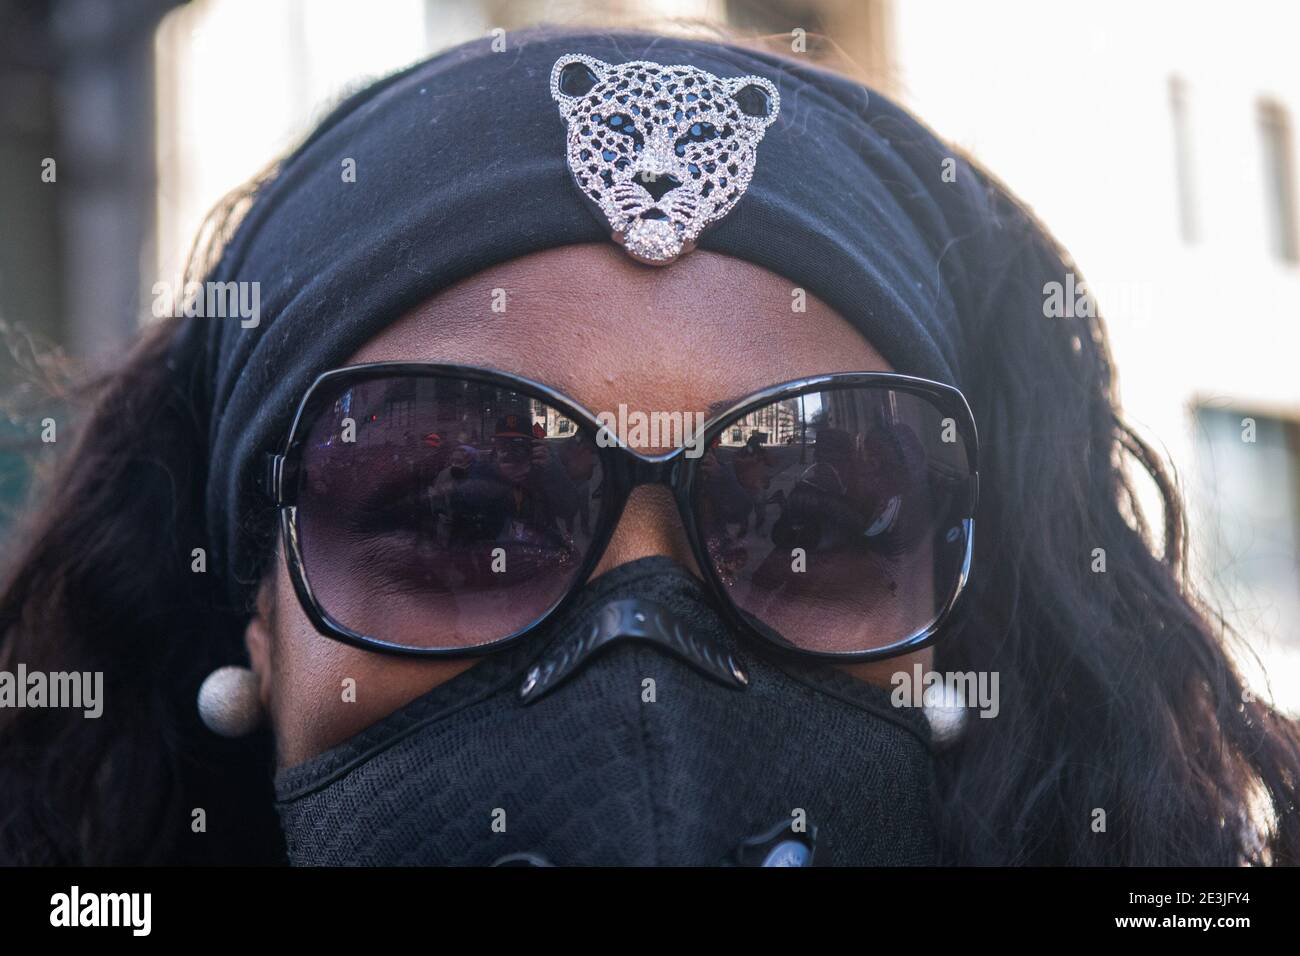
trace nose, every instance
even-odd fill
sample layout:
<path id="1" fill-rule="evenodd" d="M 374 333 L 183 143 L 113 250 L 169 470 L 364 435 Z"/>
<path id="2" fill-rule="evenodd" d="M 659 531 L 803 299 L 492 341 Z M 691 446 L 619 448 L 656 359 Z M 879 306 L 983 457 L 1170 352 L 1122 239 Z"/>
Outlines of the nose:
<path id="1" fill-rule="evenodd" d="M 648 556 L 665 556 L 684 566 L 699 578 L 703 575 L 697 565 L 676 505 L 670 493 L 663 487 L 643 486 L 635 489 L 629 499 L 601 558 L 591 577 L 595 578 L 616 567 Z"/>
<path id="2" fill-rule="evenodd" d="M 682 182 L 676 177 L 670 174 L 663 174 L 653 177 L 638 177 L 638 181 L 656 203 L 665 195 L 672 190 L 681 186 Z"/>

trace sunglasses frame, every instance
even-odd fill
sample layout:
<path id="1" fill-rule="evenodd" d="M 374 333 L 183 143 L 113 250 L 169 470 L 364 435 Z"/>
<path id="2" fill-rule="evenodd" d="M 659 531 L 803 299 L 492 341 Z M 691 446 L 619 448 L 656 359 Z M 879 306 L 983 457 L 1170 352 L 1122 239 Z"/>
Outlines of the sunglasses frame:
<path id="1" fill-rule="evenodd" d="M 500 651 L 532 635 L 568 605 L 589 577 L 604 553 L 632 490 L 643 484 L 659 484 L 670 488 L 704 582 L 728 624 L 772 649 L 800 657 L 856 663 L 894 658 L 933 643 L 953 614 L 969 580 L 978 489 L 978 444 L 974 419 L 964 395 L 954 387 L 921 378 L 886 372 L 831 373 L 787 381 L 750 395 L 708 420 L 699 439 L 705 449 L 738 419 L 765 406 L 813 392 L 865 387 L 889 389 L 923 396 L 954 421 L 965 445 L 969 469 L 969 500 L 963 521 L 966 543 L 960 575 L 952 594 L 928 625 L 885 647 L 853 652 L 818 651 L 795 646 L 749 620 L 729 594 L 710 559 L 692 500 L 703 456 L 687 457 L 685 446 L 652 456 L 631 450 L 587 409 L 548 386 L 511 373 L 478 367 L 439 363 L 379 362 L 339 368 L 320 374 L 302 397 L 281 453 L 268 455 L 264 486 L 279 513 L 285 556 L 295 592 L 311 623 L 322 635 L 362 649 L 400 656 L 442 659 L 477 657 Z M 378 379 L 405 378 L 453 378 L 508 390 L 547 404 L 596 437 L 604 429 L 616 444 L 595 443 L 602 470 L 604 488 L 588 551 L 564 594 L 526 626 L 500 639 L 470 647 L 426 648 L 397 644 L 351 630 L 329 614 L 310 587 L 303 557 L 298 519 L 298 473 L 305 443 L 318 414 L 350 385 Z"/>

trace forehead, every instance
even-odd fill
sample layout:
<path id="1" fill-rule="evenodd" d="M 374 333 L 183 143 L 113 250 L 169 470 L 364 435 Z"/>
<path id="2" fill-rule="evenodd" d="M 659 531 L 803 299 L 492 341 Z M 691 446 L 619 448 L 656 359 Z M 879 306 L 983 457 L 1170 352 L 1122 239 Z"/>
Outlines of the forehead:
<path id="1" fill-rule="evenodd" d="M 804 312 L 792 310 L 794 283 L 751 263 L 697 249 L 669 267 L 651 269 L 633 262 L 612 244 L 564 246 L 494 266 L 432 297 L 369 341 L 351 362 L 390 361 L 450 362 L 495 368 L 532 378 L 557 389 L 593 411 L 616 410 L 620 402 L 643 411 L 705 411 L 777 383 L 824 372 L 890 370 L 888 363 L 845 319 L 809 294 Z"/>

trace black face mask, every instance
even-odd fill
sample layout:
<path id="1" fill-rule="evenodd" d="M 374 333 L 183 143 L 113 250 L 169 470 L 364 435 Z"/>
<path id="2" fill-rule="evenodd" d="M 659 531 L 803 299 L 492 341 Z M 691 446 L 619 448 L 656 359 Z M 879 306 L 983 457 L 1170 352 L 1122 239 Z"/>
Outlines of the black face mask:
<path id="1" fill-rule="evenodd" d="M 925 865 L 936 860 L 931 808 L 932 772 L 928 727 L 921 710 L 891 707 L 888 690 L 867 685 L 827 666 L 760 657 L 755 648 L 738 648 L 695 578 L 668 558 L 652 557 L 625 564 L 593 581 L 542 636 L 484 660 L 326 753 L 277 775 L 277 806 L 293 864 L 780 865 Z"/>

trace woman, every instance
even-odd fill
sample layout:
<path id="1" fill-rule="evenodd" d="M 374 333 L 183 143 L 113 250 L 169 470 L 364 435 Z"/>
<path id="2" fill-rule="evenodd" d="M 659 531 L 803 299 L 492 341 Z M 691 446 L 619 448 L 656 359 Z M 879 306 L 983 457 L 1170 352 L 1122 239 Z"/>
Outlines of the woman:
<path id="1" fill-rule="evenodd" d="M 728 863 L 1229 864 L 1296 862 L 1298 729 L 1246 692 L 1223 647 L 1223 628 L 1188 595 L 1180 502 L 1155 456 L 1121 421 L 1101 322 L 1044 317 L 1044 287 L 1073 269 L 1045 232 L 998 184 L 881 96 L 797 61 L 736 47 L 634 34 L 540 33 L 514 37 L 503 56 L 471 43 L 376 84 L 343 104 L 264 183 L 228 204 L 212 227 L 219 253 L 201 261 L 209 282 L 260 284 L 259 322 L 188 318 L 153 326 L 123 369 L 109 380 L 10 566 L 0 596 L 5 669 L 103 671 L 103 719 L 56 710 L 0 709 L 0 857 L 17 862 L 259 861 L 310 863 Z M 933 734 L 906 681 L 927 672 L 972 674 L 998 690 L 995 706 L 964 710 L 956 732 Z M 719 480 L 754 431 L 770 464 L 771 529 L 726 521 L 740 500 Z M 594 459 L 591 526 L 557 518 L 575 435 Z M 608 431 L 621 406 L 665 422 L 707 416 L 702 442 Z M 1161 542 L 1138 519 L 1126 462 L 1154 478 L 1166 508 Z M 439 516 L 427 504 L 456 447 L 474 458 Z"/>

